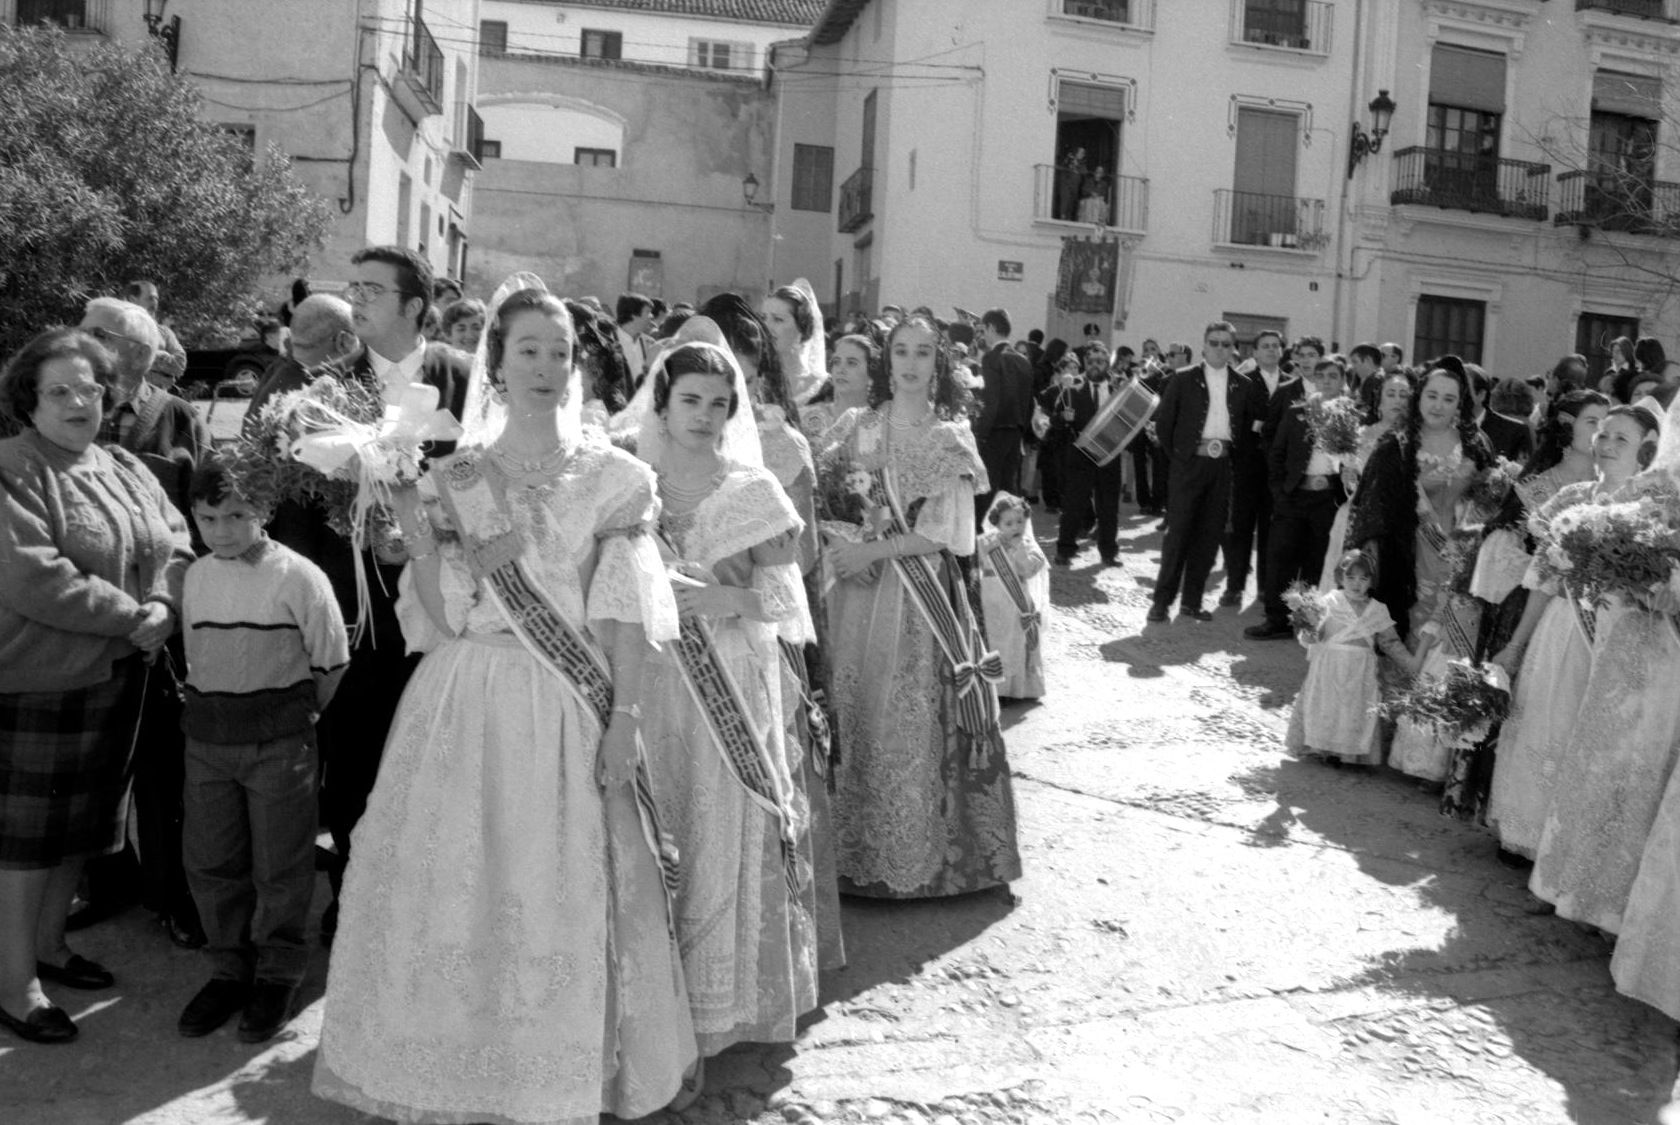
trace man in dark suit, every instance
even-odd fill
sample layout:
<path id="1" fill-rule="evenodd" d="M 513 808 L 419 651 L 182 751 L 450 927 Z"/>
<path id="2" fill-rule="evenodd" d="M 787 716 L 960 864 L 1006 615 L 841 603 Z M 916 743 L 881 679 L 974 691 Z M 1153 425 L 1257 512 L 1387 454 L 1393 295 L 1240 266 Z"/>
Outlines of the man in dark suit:
<path id="1" fill-rule="evenodd" d="M 322 765 L 322 813 L 337 851 L 337 870 L 329 872 L 336 893 L 349 852 L 351 832 L 363 812 L 377 773 L 385 738 L 403 690 L 419 658 L 406 656 L 394 602 L 404 557 L 378 557 L 368 550 L 362 559 L 368 574 L 368 629 L 353 650 L 337 702 L 322 715 L 316 727 Z M 459 418 L 470 372 L 468 358 L 445 344 L 424 341 L 421 331 L 432 290 L 432 269 L 423 257 L 402 247 L 382 246 L 363 249 L 352 258 L 352 278 L 345 290 L 360 348 L 352 354 L 311 370 L 309 376 L 360 382 L 394 405 L 410 383 L 425 383 L 439 389 L 439 403 Z M 317 563 L 329 577 L 347 620 L 356 620 L 354 554 L 349 543 L 308 514 L 295 528 L 271 527 L 271 535 Z M 441 457 L 453 451 L 452 443 L 432 443 L 427 455 Z M 329 940 L 337 913 L 323 921 L 323 936 Z"/>
<path id="2" fill-rule="evenodd" d="M 976 443 L 990 482 L 990 490 L 975 497 L 977 517 L 983 515 L 998 490 L 1019 494 L 1023 436 L 1027 434 L 1032 418 L 1032 369 L 1027 359 L 1008 345 L 1012 327 L 1008 313 L 1003 308 L 991 308 L 981 316 L 981 337 L 985 350 L 981 363 L 981 412 L 972 424 Z"/>
<path id="3" fill-rule="evenodd" d="M 1526 423 L 1497 413 L 1487 407 L 1493 381 L 1478 364 L 1467 363 L 1463 365 L 1469 377 L 1477 415 L 1477 422 L 1497 455 L 1519 463 L 1525 463 L 1533 454 L 1535 442 L 1533 433 Z"/>
<path id="4" fill-rule="evenodd" d="M 1118 565 L 1118 509 L 1120 501 L 1122 462 L 1118 457 L 1102 467 L 1070 442 L 1063 453 L 1062 470 L 1063 506 L 1059 524 L 1055 563 L 1060 566 L 1070 565 L 1094 506 L 1097 546 L 1104 565 Z M 1109 374 L 1107 348 L 1099 342 L 1083 347 L 1086 364 L 1082 381 L 1068 375 L 1059 395 L 1058 411 L 1072 433 L 1078 435 L 1117 390 Z"/>
<path id="5" fill-rule="evenodd" d="M 1223 544 L 1227 588 L 1218 603 L 1222 606 L 1241 606 L 1252 560 L 1258 573 L 1259 589 L 1265 591 L 1268 568 L 1268 540 L 1272 511 L 1272 497 L 1266 483 L 1266 450 L 1261 442 L 1254 442 L 1234 457 L 1230 527 Z M 1284 340 L 1279 332 L 1266 330 L 1259 333 L 1253 344 L 1255 367 L 1247 373 L 1260 418 L 1269 420 L 1281 413 L 1283 400 L 1293 400 L 1301 381 L 1282 367 Z"/>
<path id="6" fill-rule="evenodd" d="M 1244 630 L 1246 637 L 1263 640 L 1294 636 L 1283 594 L 1296 579 L 1315 585 L 1320 578 L 1336 510 L 1347 498 L 1338 466 L 1331 458 L 1314 447 L 1306 421 L 1307 395 L 1303 395 L 1287 408 L 1267 452 L 1268 485 L 1274 500 L 1266 584 L 1262 591 L 1266 616 L 1265 621 Z M 1345 372 L 1335 359 L 1323 359 L 1309 376 L 1311 383 L 1308 394 L 1331 400 L 1345 393 Z"/>
<path id="7" fill-rule="evenodd" d="M 1178 370 L 1168 381 L 1155 417 L 1156 437 L 1170 457 L 1166 534 L 1149 622 L 1165 622 L 1175 597 L 1180 599 L 1180 614 L 1202 622 L 1212 618 L 1202 605 L 1206 583 L 1227 525 L 1231 490 L 1233 455 L 1247 451 L 1262 422 L 1250 381 L 1230 366 L 1237 342 L 1234 327 L 1226 322 L 1213 322 L 1204 330 L 1203 363 Z"/>

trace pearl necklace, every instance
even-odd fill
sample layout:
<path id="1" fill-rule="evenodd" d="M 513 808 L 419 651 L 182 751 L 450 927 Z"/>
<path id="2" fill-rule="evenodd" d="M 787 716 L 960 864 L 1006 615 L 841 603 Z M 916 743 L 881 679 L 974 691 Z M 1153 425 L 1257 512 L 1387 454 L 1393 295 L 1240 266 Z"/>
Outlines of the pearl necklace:
<path id="1" fill-rule="evenodd" d="M 890 404 L 884 415 L 889 426 L 899 430 L 906 430 L 918 428 L 926 424 L 933 415 L 931 410 L 923 414 L 917 419 L 910 421 L 900 421 L 896 416 Z"/>
<path id="2" fill-rule="evenodd" d="M 568 454 L 567 448 L 562 445 L 534 460 L 521 459 L 499 445 L 491 445 L 490 452 L 502 471 L 511 481 L 533 487 L 548 482 L 557 475 Z"/>
<path id="3" fill-rule="evenodd" d="M 659 486 L 662 493 L 673 502 L 686 506 L 697 504 L 713 492 L 721 481 L 725 471 L 721 466 L 718 471 L 700 482 L 697 486 L 685 487 L 677 484 L 672 476 L 662 473 L 659 478 Z"/>

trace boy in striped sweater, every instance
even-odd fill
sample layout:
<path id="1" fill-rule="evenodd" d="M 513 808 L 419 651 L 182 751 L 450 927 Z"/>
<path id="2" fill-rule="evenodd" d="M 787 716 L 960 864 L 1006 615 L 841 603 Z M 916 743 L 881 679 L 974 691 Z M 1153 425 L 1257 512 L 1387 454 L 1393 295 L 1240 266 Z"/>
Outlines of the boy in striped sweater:
<path id="1" fill-rule="evenodd" d="M 349 660 L 347 630 L 328 578 L 314 563 L 264 535 L 266 513 L 238 494 L 224 468 L 210 458 L 196 469 L 189 487 L 193 518 L 210 552 L 187 571 L 182 602 L 182 620 L 188 668 L 183 726 L 186 736 L 183 852 L 188 881 L 206 933 L 213 975 L 182 1012 L 177 1028 L 184 1037 L 205 1036 L 240 1012 L 239 1039 L 249 1043 L 265 1041 L 285 1026 L 309 956 L 304 933 L 315 882 L 314 853 L 317 819 L 315 719 L 330 701 Z"/>

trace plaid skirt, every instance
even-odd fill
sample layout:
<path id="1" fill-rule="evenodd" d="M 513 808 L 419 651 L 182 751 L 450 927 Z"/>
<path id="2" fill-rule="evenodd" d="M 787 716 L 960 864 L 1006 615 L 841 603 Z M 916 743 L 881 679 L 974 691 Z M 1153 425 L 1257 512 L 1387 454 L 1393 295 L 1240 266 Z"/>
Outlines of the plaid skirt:
<path id="1" fill-rule="evenodd" d="M 65 860 L 114 853 L 123 847 L 135 736 L 147 670 L 139 654 L 114 662 L 111 679 L 91 687 L 57 692 L 0 693 L 0 869 L 48 869 Z"/>

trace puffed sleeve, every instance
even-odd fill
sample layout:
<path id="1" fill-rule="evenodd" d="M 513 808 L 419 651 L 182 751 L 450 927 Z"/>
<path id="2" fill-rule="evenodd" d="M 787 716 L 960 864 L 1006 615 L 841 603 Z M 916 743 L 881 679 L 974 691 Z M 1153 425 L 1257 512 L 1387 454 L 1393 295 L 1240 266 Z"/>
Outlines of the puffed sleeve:
<path id="1" fill-rule="evenodd" d="M 596 529 L 600 550 L 587 595 L 587 615 L 590 622 L 610 620 L 642 625 L 648 639 L 655 644 L 677 638 L 680 626 L 675 598 L 652 533 L 660 511 L 652 469 L 617 449 L 605 451 Z"/>
<path id="2" fill-rule="evenodd" d="M 959 478 L 926 498 L 914 522 L 913 531 L 959 556 L 968 556 L 974 553 L 976 545 L 975 519 L 973 494 L 965 479 Z"/>
<path id="3" fill-rule="evenodd" d="M 799 563 L 795 532 L 789 531 L 755 546 L 749 552 L 753 567 L 751 587 L 760 597 L 761 603 L 782 640 L 800 645 L 817 639 Z"/>

